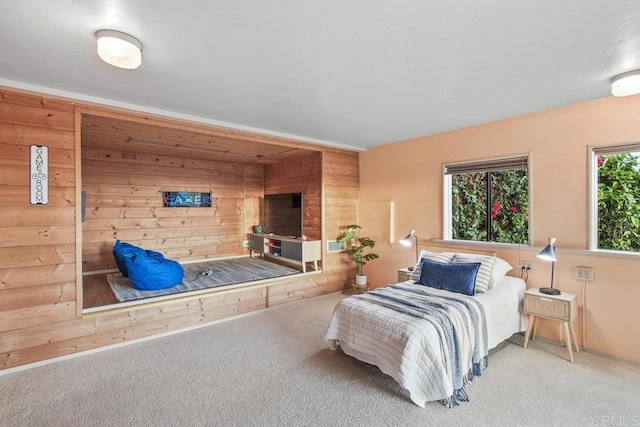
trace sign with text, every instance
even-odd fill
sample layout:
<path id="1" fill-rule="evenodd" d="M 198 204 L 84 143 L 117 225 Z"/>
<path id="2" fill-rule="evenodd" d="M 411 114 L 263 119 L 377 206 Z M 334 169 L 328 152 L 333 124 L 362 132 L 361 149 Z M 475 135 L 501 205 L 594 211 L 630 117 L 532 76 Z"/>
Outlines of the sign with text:
<path id="1" fill-rule="evenodd" d="M 163 207 L 211 207 L 212 200 L 211 193 L 195 192 L 163 192 L 164 203 Z"/>
<path id="2" fill-rule="evenodd" d="M 36 205 L 34 204 L 44 205 L 48 204 L 48 146 L 30 145 L 30 203 Z"/>

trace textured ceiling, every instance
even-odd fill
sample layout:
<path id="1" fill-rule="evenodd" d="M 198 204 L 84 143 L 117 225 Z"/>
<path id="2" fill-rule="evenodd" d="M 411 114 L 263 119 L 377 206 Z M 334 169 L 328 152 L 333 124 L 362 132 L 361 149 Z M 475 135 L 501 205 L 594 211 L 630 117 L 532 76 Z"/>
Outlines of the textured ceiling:
<path id="1" fill-rule="evenodd" d="M 211 123 L 347 147 L 364 148 L 506 118 L 611 95 L 609 81 L 614 74 L 640 68 L 640 1 L 636 0 L 422 0 L 332 0 L 318 1 L 302 0 L 138 1 L 25 0 L 3 1 L 0 7 L 0 84 Z M 138 38 L 143 44 L 144 67 L 134 71 L 116 69 L 100 61 L 95 51 L 94 31 L 104 28 L 124 31 Z"/>

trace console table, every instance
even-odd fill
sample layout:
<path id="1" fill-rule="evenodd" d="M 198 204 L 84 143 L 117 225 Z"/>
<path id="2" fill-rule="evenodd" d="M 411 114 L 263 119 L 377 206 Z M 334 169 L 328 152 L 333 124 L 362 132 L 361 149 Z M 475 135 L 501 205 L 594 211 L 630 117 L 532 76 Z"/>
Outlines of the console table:
<path id="1" fill-rule="evenodd" d="M 302 271 L 306 273 L 306 262 L 313 262 L 315 271 L 318 271 L 318 261 L 321 260 L 321 240 L 304 240 L 294 237 L 260 233 L 249 233 L 249 244 L 250 256 L 252 257 L 254 252 L 261 254 L 262 257 L 267 256 L 282 258 L 288 260 L 297 261 L 301 263 Z"/>

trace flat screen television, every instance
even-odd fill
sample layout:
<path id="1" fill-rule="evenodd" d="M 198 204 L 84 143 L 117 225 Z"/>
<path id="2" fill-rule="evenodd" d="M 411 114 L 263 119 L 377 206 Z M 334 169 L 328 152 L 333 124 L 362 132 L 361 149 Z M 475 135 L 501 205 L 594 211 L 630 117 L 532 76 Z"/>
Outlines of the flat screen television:
<path id="1" fill-rule="evenodd" d="M 285 193 L 283 194 L 270 194 L 264 196 L 264 206 L 263 223 L 267 228 L 267 232 L 280 235 L 295 237 L 299 237 L 303 235 L 303 193 Z"/>

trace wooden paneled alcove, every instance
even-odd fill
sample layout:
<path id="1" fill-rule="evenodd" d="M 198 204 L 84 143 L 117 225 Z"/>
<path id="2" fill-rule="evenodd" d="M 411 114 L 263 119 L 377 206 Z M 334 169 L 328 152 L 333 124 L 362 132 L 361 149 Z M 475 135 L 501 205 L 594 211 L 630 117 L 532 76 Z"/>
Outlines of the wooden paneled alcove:
<path id="1" fill-rule="evenodd" d="M 335 239 L 343 225 L 357 222 L 358 152 L 113 108 L 0 87 L 0 211 L 2 215 L 0 250 L 0 370 L 157 334 L 184 329 L 263 308 L 346 289 L 354 272 L 344 253 L 326 253 L 326 241 Z M 85 312 L 85 283 L 116 268 L 111 252 L 115 238 L 161 252 L 167 257 L 183 262 L 248 255 L 242 244 L 252 226 L 260 222 L 262 195 L 283 192 L 304 192 L 304 232 L 310 239 L 322 239 L 322 271 L 261 284 L 115 308 L 97 313 Z M 49 146 L 49 202 L 46 206 L 29 204 L 29 145 Z M 162 208 L 161 191 L 210 191 L 215 199 L 211 208 Z M 81 223 L 83 191 L 86 197 L 85 221 Z"/>
<path id="2" fill-rule="evenodd" d="M 320 201 L 322 152 L 289 144 L 276 144 L 250 140 L 233 132 L 212 131 L 199 126 L 173 126 L 163 123 L 134 120 L 127 116 L 104 116 L 92 114 L 81 114 L 82 191 L 86 203 L 82 228 L 83 312 L 95 312 L 98 307 L 113 309 L 127 304 L 119 304 L 109 287 L 104 273 L 117 270 L 111 250 L 116 238 L 161 253 L 182 263 L 247 255 L 242 243 L 253 225 L 262 223 L 262 203 L 264 192 L 301 191 L 305 197 L 304 228 L 306 234 L 319 240 L 321 234 Z M 163 195 L 165 191 L 211 192 L 212 207 L 163 207 Z M 278 280 L 268 280 L 261 284 L 266 287 Z M 174 295 L 160 299 L 182 298 L 186 295 Z M 229 286 L 208 292 L 229 291 Z M 144 299 L 133 304 L 145 304 Z M 242 288 L 236 284 L 231 289 Z"/>

